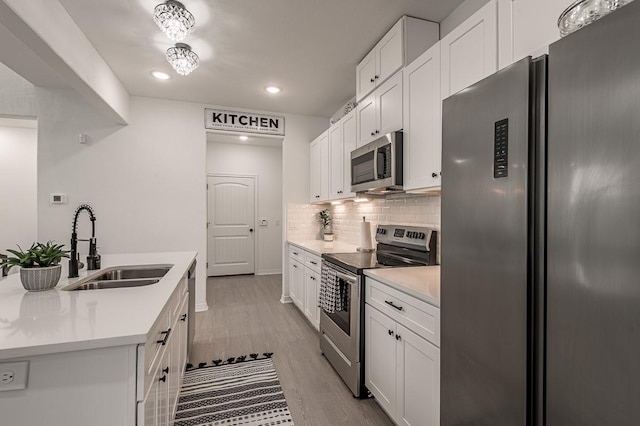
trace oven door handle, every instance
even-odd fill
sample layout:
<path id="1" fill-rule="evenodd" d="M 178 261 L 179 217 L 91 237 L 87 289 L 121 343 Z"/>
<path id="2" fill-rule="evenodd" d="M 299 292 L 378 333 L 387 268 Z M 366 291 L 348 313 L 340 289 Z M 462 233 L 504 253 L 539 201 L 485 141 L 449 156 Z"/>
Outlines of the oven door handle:
<path id="1" fill-rule="evenodd" d="M 354 285 L 357 284 L 357 278 L 348 276 L 348 275 L 335 271 L 337 277 L 345 281 Z"/>

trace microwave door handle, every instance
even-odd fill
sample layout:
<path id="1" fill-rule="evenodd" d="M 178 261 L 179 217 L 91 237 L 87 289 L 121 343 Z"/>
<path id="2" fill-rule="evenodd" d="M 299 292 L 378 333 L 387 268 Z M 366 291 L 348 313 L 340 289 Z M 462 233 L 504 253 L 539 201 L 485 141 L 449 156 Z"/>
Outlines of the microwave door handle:
<path id="1" fill-rule="evenodd" d="M 382 148 L 378 148 L 376 151 L 376 179 L 385 179 L 385 174 L 387 159 L 387 153 L 386 149 Z M 379 174 L 379 170 L 383 171 Z"/>
<path id="2" fill-rule="evenodd" d="M 379 153 L 377 147 L 374 151 L 373 164 L 373 172 L 374 180 L 377 180 L 378 178 L 378 157 Z"/>

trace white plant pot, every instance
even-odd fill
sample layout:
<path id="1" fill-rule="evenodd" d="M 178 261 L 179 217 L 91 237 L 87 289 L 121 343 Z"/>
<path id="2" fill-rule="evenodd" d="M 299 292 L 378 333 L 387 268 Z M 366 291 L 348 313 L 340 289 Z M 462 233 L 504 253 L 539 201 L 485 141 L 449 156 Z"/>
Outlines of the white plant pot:
<path id="1" fill-rule="evenodd" d="M 55 265 L 57 266 L 34 268 L 20 268 L 20 276 L 23 287 L 29 291 L 45 291 L 54 288 L 58 283 L 61 276 L 61 265 Z"/>

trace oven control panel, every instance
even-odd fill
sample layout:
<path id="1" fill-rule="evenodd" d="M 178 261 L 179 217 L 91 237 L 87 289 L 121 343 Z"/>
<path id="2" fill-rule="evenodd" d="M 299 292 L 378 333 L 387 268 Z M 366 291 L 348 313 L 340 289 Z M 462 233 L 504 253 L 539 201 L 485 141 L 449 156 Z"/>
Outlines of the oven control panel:
<path id="1" fill-rule="evenodd" d="M 379 225 L 376 232 L 376 242 L 384 244 L 400 245 L 405 247 L 421 249 L 429 248 L 431 244 L 431 239 L 436 237 L 437 231 L 434 229 L 426 227 L 390 225 Z"/>

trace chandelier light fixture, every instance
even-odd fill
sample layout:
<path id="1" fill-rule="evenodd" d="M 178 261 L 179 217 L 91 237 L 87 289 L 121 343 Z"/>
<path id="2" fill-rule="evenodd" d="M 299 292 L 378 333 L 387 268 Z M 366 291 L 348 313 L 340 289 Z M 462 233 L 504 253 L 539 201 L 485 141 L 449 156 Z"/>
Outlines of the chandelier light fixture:
<path id="1" fill-rule="evenodd" d="M 167 0 L 166 2 L 158 5 L 154 8 L 154 21 L 166 35 L 170 39 L 175 42 L 179 42 L 185 39 L 193 30 L 195 23 L 195 18 L 180 2 L 172 0 Z"/>
<path id="2" fill-rule="evenodd" d="M 199 63 L 198 55 L 192 51 L 190 46 L 183 43 L 178 43 L 173 47 L 169 48 L 166 52 L 166 56 L 167 60 L 178 74 L 185 76 L 189 74 L 198 67 Z"/>

